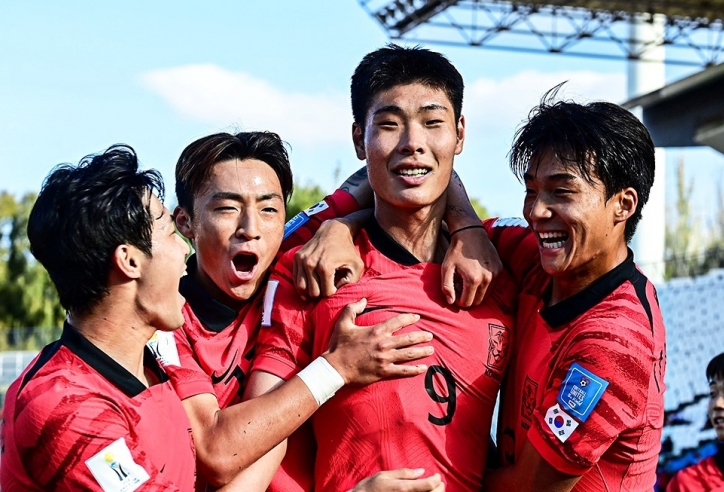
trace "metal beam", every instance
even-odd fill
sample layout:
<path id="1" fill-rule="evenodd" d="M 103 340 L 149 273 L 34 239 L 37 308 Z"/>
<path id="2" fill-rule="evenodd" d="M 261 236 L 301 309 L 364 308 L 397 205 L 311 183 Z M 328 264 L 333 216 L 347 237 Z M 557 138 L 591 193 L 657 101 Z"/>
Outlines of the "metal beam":
<path id="1" fill-rule="evenodd" d="M 667 49 L 666 63 L 699 66 L 713 66 L 724 58 L 724 0 L 695 1 L 691 0 L 670 1 L 664 0 L 633 1 L 611 0 L 584 1 L 580 0 L 550 0 L 546 3 L 470 0 L 358 0 L 360 4 L 395 40 L 453 45 L 466 45 L 492 49 L 545 53 L 558 53 L 579 56 L 617 59 L 644 60 L 649 49 L 664 45 Z M 630 36 L 630 24 L 637 20 L 652 22 L 654 14 L 666 15 L 664 34 L 653 42 L 642 43 Z"/>

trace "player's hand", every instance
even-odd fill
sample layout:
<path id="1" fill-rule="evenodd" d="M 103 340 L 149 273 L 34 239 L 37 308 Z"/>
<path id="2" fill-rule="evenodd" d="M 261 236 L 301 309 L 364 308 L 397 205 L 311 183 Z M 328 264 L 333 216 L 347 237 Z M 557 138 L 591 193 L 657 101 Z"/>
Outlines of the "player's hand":
<path id="1" fill-rule="evenodd" d="M 442 265 L 442 289 L 449 304 L 455 304 L 460 307 L 468 307 L 482 303 L 486 291 L 497 274 L 502 271 L 503 266 L 497 252 L 482 227 L 471 227 L 454 234 Z"/>
<path id="2" fill-rule="evenodd" d="M 362 273 L 364 265 L 354 244 L 349 224 L 341 219 L 333 219 L 323 222 L 314 237 L 294 255 L 293 273 L 296 290 L 302 298 L 317 298 L 321 296 L 327 297 L 335 293 L 338 287 L 358 281 Z"/>
<path id="3" fill-rule="evenodd" d="M 420 478 L 424 473 L 424 469 L 399 469 L 388 471 L 380 472 L 364 480 L 356 485 L 350 492 L 444 492 L 445 486 L 438 473 L 426 478 Z"/>
<path id="4" fill-rule="evenodd" d="M 423 364 L 414 365 L 402 363 L 421 359 L 433 355 L 434 349 L 430 346 L 416 346 L 428 342 L 432 339 L 432 333 L 425 331 L 414 331 L 399 335 L 394 335 L 397 331 L 416 322 L 420 316 L 415 314 L 399 314 L 381 323 L 371 326 L 357 326 L 355 322 L 356 316 L 362 313 L 366 305 L 366 298 L 345 307 L 336 324 L 330 340 L 329 351 L 324 354 L 330 364 L 340 373 L 346 384 L 369 384 L 388 377 L 408 377 L 424 373 L 428 367 Z"/>

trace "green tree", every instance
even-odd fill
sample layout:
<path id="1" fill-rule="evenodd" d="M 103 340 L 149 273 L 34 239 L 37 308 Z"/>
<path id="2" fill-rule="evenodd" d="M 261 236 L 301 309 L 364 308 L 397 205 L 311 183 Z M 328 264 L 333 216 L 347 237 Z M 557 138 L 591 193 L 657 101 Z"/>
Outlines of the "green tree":
<path id="1" fill-rule="evenodd" d="M 5 336 L 0 337 L 0 346 L 35 348 L 52 338 L 46 333 L 30 328 L 40 328 L 56 334 L 63 321 L 65 314 L 60 304 L 54 287 L 46 271 L 30 254 L 27 233 L 27 225 L 29 214 L 36 197 L 35 193 L 27 193 L 18 200 L 12 195 L 6 192 L 0 192 L 0 329 Z"/>
<path id="2" fill-rule="evenodd" d="M 484 219 L 488 218 L 490 216 L 488 212 L 486 207 L 481 204 L 478 199 L 474 198 L 470 198 L 470 202 L 473 207 L 479 218 Z"/>
<path id="3" fill-rule="evenodd" d="M 697 261 L 693 254 L 693 239 L 697 232 L 698 227 L 692 214 L 690 202 L 694 189 L 693 179 L 687 184 L 685 180 L 685 165 L 682 158 L 677 163 L 677 168 L 675 213 L 673 215 L 673 220 L 667 223 L 665 233 L 665 278 L 677 277 L 691 275 L 697 266 Z"/>
<path id="4" fill-rule="evenodd" d="M 327 194 L 316 184 L 309 183 L 306 185 L 295 185 L 292 196 L 286 208 L 286 219 L 287 221 L 303 210 L 304 210 L 323 199 Z"/>

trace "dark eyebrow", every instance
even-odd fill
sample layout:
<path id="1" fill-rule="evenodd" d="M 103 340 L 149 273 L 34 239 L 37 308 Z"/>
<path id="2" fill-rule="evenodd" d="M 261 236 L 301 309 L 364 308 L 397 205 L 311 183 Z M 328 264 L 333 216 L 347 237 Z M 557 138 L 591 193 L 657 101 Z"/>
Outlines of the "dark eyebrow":
<path id="1" fill-rule="evenodd" d="M 388 105 L 382 107 L 373 112 L 373 117 L 378 115 L 379 114 L 388 112 L 391 113 L 402 113 L 402 109 L 399 106 L 395 105 Z"/>
<path id="2" fill-rule="evenodd" d="M 546 181 L 575 181 L 579 178 L 576 175 L 568 173 L 558 173 L 546 177 Z M 527 172 L 523 176 L 523 180 L 526 182 L 535 180 L 535 175 Z"/>
<path id="3" fill-rule="evenodd" d="M 432 103 L 421 107 L 419 111 L 417 112 L 433 111 L 440 110 L 444 111 L 448 111 L 448 107 L 445 106 L 440 104 L 434 103 Z"/>
<path id="4" fill-rule="evenodd" d="M 398 106 L 393 104 L 391 105 L 384 106 L 378 109 L 373 113 L 373 117 L 379 114 L 388 112 L 398 114 L 404 111 Z M 446 106 L 436 103 L 432 103 L 423 106 L 419 108 L 418 113 L 441 110 L 444 111 L 448 111 L 448 108 Z"/>
<path id="5" fill-rule="evenodd" d="M 221 200 L 233 200 L 239 202 L 243 202 L 244 198 L 241 194 L 233 192 L 221 191 L 220 192 L 214 193 L 211 199 L 212 201 Z M 274 192 L 270 192 L 257 195 L 256 200 L 258 202 L 270 200 L 277 198 L 283 201 L 283 198 L 281 194 Z"/>

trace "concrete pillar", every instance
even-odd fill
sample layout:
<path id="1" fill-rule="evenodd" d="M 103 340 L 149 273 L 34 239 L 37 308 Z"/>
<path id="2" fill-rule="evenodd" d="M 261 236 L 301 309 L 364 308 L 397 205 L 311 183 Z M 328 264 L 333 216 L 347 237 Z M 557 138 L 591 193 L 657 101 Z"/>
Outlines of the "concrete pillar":
<path id="1" fill-rule="evenodd" d="M 654 185 L 651 190 L 649 200 L 643 211 L 643 215 L 631 244 L 638 265 L 652 282 L 659 283 L 663 280 L 664 268 L 665 223 L 665 152 L 663 148 L 656 148 L 656 169 Z M 631 35 L 633 52 L 640 52 L 643 46 L 652 42 L 656 43 L 656 47 L 647 47 L 640 60 L 628 60 L 628 99 L 660 89 L 665 83 L 665 51 L 662 42 L 665 26 L 665 16 L 656 13 L 652 18 L 647 14 L 642 14 L 634 19 L 631 24 Z M 641 120 L 642 114 L 641 108 L 635 108 L 634 112 Z"/>

